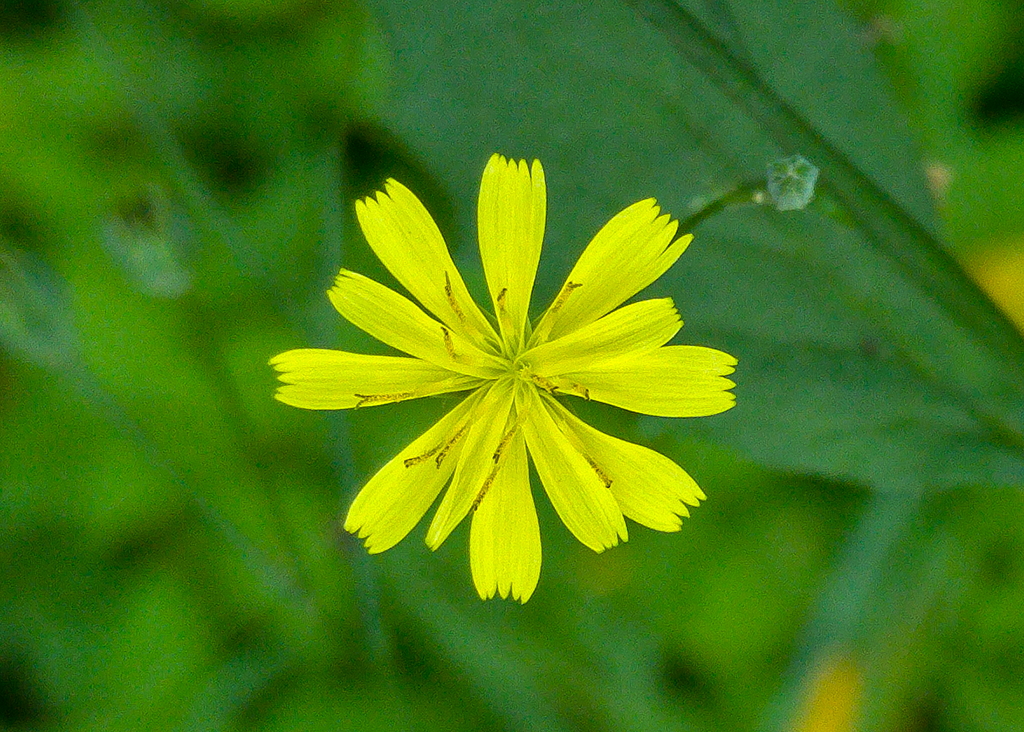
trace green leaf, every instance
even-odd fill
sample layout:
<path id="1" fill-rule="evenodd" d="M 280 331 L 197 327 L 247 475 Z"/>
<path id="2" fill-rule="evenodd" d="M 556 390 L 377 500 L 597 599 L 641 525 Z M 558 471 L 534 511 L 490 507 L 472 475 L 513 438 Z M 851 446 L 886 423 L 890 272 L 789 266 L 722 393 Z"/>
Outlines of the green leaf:
<path id="1" fill-rule="evenodd" d="M 1024 341 L 964 275 L 940 243 L 921 166 L 903 123 L 850 22 L 827 4 L 803 7 L 739 0 L 697 13 L 668 0 L 615 3 L 608 0 L 575 7 L 545 3 L 379 3 L 376 10 L 392 42 L 395 89 L 386 122 L 437 175 L 454 200 L 457 230 L 445 232 L 465 257 L 475 257 L 475 197 L 483 164 L 491 152 L 543 160 L 549 186 L 548 233 L 535 302 L 546 304 L 579 253 L 603 222 L 630 203 L 650 195 L 682 221 L 708 200 L 763 178 L 768 160 L 800 153 L 821 169 L 816 201 L 804 212 L 780 212 L 762 208 L 727 208 L 695 227 L 695 244 L 653 290 L 674 296 L 686 321 L 682 341 L 719 347 L 737 356 L 737 408 L 717 418 L 657 423 L 654 429 L 685 433 L 697 428 L 768 466 L 825 474 L 882 488 L 1019 483 L 1024 471 Z"/>

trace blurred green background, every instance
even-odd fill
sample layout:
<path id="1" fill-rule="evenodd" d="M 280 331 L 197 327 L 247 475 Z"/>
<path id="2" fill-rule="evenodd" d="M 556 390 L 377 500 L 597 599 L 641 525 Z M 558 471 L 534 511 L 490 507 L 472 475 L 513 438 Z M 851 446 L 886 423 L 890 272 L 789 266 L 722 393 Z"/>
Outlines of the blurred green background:
<path id="1" fill-rule="evenodd" d="M 1024 324 L 1024 14 L 1011 0 L 858 0 L 843 7 L 790 0 L 523 2 L 248 0 L 13 0 L 0 6 L 0 728 L 16 730 L 872 730 L 1024 730 L 1024 341 L 969 277 Z M 476 293 L 482 292 L 473 221 L 480 172 L 491 152 L 543 160 L 548 182 L 548 232 L 534 303 L 547 304 L 589 238 L 617 211 L 648 195 L 694 229 L 695 244 L 650 292 L 674 297 L 686 322 L 680 341 L 718 347 L 739 357 L 736 409 L 708 420 L 660 420 L 579 404 L 594 425 L 661 450 L 691 471 L 710 498 L 675 535 L 631 527 L 629 543 L 598 556 L 576 543 L 538 495 L 545 559 L 539 588 L 529 604 L 477 600 L 469 575 L 465 524 L 434 555 L 422 544 L 423 526 L 387 554 L 371 557 L 334 523 L 367 477 L 454 402 L 441 398 L 343 414 L 302 412 L 274 402 L 270 355 L 304 345 L 381 352 L 381 346 L 337 318 L 324 294 L 340 264 L 391 283 L 354 225 L 352 202 L 396 176 L 426 201 Z M 800 152 L 822 169 L 815 202 L 793 213 L 745 201 L 704 216 L 715 200 L 761 187 L 769 161 Z"/>

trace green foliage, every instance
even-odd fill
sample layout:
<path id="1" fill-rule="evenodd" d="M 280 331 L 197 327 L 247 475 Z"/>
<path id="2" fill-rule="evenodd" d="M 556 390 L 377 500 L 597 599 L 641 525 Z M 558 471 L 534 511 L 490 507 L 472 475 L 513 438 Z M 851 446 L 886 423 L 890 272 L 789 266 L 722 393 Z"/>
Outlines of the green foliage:
<path id="1" fill-rule="evenodd" d="M 894 79 L 911 123 L 928 149 L 928 162 L 938 176 L 952 244 L 963 250 L 977 249 L 998 241 L 1019 239 L 1024 217 L 1019 202 L 1024 192 L 1019 162 L 1024 151 L 1024 141 L 1019 132 L 1024 80 L 1024 31 L 1016 5 L 995 0 L 886 1 L 858 0 L 849 3 L 869 24 L 871 36 Z"/>
<path id="2" fill-rule="evenodd" d="M 827 2 L 426 2 L 313 3 L 218 0 L 172 4 L 114 1 L 17 3 L 0 13 L 0 556 L 0 726 L 18 729 L 468 729 L 622 730 L 793 729 L 817 669 L 835 655 L 851 659 L 865 686 L 857 711 L 863 730 L 1019 728 L 1020 605 L 1024 595 L 1021 477 L 1024 473 L 1024 341 L 965 277 L 945 249 L 915 145 L 857 26 Z M 493 152 L 543 160 L 549 187 L 548 230 L 534 306 L 547 305 L 590 236 L 624 206 L 650 195 L 695 233 L 694 244 L 650 294 L 673 296 L 687 324 L 681 339 L 737 354 L 737 408 L 709 420 L 644 419 L 593 404 L 574 404 L 594 425 L 661 450 L 689 469 L 710 496 L 676 535 L 631 528 L 629 544 L 598 556 L 574 542 L 538 494 L 545 559 L 541 585 L 527 606 L 477 600 L 469 579 L 464 525 L 433 555 L 422 544 L 423 527 L 386 555 L 370 557 L 336 520 L 366 478 L 449 407 L 455 396 L 323 416 L 274 403 L 270 355 L 303 345 L 379 351 L 380 345 L 338 320 L 323 295 L 340 263 L 387 281 L 354 224 L 350 203 L 393 175 L 415 190 L 435 214 L 472 289 L 483 294 L 475 241 L 475 198 L 484 161 Z M 940 45 L 950 28 L 927 25 L 924 5 L 904 3 L 913 76 L 898 76 L 916 128 L 942 156 L 970 147 L 942 73 L 996 32 L 996 10 L 984 4 L 942 65 L 930 71 L 913 56 Z M 953 234 L 1021 232 L 1018 212 L 991 181 L 1021 182 L 997 150 L 1015 150 L 1024 134 L 1007 122 L 947 199 Z M 800 154 L 822 169 L 813 200 L 800 212 L 756 204 L 769 161 Z"/>
<path id="3" fill-rule="evenodd" d="M 710 190 L 728 190 L 761 172 L 782 145 L 800 144 L 822 169 L 821 187 L 853 221 L 851 225 L 817 213 L 795 218 L 764 209 L 713 218 L 697 228 L 695 245 L 659 285 L 680 303 L 690 341 L 715 345 L 738 356 L 745 398 L 723 417 L 670 429 L 702 429 L 769 466 L 830 474 L 887 489 L 1020 482 L 1024 395 L 1017 375 L 1024 366 L 1022 339 L 951 262 L 936 238 L 920 169 L 904 164 L 914 156 L 896 111 L 843 18 L 823 8 L 768 13 L 737 3 L 723 40 L 681 7 L 667 2 L 635 3 L 652 24 L 639 23 L 630 7 L 601 2 L 580 18 L 570 6 L 537 7 L 515 23 L 516 33 L 502 33 L 508 9 L 494 4 L 455 10 L 440 30 L 416 20 L 426 10 L 410 2 L 379 9 L 403 45 L 396 48 L 396 98 L 385 118 L 442 178 L 457 200 L 472 200 L 476 184 L 473 162 L 500 138 L 511 154 L 536 155 L 546 162 L 551 193 L 549 241 L 558 242 L 539 278 L 539 292 L 551 292 L 599 224 L 628 202 L 655 193 L 664 208 L 683 217 L 690 202 Z M 470 242 L 472 207 L 466 206 L 456 240 Z M 828 85 L 806 79 L 807 69 L 820 74 L 828 58 Z M 574 44 L 557 41 L 571 23 Z"/>
<path id="4" fill-rule="evenodd" d="M 6 350 L 30 362 L 46 368 L 59 368 L 73 358 L 77 349 L 74 328 L 68 313 L 69 307 L 66 286 L 46 264 L 30 253 L 7 247 L 0 240 L 0 341 Z"/>

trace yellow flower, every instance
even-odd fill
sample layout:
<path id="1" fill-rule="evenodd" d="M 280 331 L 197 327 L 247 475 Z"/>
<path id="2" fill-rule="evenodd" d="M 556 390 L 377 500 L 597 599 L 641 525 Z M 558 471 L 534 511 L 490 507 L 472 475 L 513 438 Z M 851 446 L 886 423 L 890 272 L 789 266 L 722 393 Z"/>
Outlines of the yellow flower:
<path id="1" fill-rule="evenodd" d="M 491 320 L 473 301 L 434 221 L 416 196 L 395 180 L 387 180 L 384 191 L 356 203 L 358 221 L 373 251 L 418 303 L 353 271 L 342 270 L 328 296 L 343 318 L 407 356 L 374 356 L 320 349 L 297 349 L 271 359 L 283 383 L 275 397 L 286 404 L 309 409 L 342 409 L 373 406 L 451 392 L 468 391 L 470 395 L 375 474 L 356 497 L 345 519 L 345 529 L 360 536 L 371 553 L 383 552 L 403 540 L 448 485 L 426 535 L 427 546 L 436 550 L 465 516 L 471 512 L 470 563 L 477 591 L 484 600 L 498 594 L 526 602 L 538 584 L 541 562 L 541 542 L 528 471 L 528 453 L 557 514 L 580 542 L 598 553 L 628 538 L 624 516 L 656 530 L 673 531 L 705 495 L 684 469 L 656 451 L 603 434 L 577 418 L 556 397 L 563 395 L 602 402 L 646 415 L 685 417 L 713 415 L 734 406 L 729 375 L 737 361 L 725 352 L 697 346 L 665 345 L 683 325 L 670 298 L 622 304 L 663 274 L 685 250 L 693 236 L 675 238 L 677 223 L 661 213 L 653 198 L 638 202 L 612 218 L 590 242 L 550 307 L 533 324 L 527 316 L 545 228 L 546 190 L 541 163 L 507 160 L 496 153 L 484 170 L 478 205 L 479 248 L 495 317 Z"/>

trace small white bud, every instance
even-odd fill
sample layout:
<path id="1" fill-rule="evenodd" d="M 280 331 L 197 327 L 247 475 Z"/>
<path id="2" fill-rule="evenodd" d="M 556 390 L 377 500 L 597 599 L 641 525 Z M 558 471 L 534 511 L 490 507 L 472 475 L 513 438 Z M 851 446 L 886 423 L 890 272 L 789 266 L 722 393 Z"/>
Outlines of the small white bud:
<path id="1" fill-rule="evenodd" d="M 803 210 L 813 198 L 815 186 L 820 170 L 804 157 L 796 155 L 791 157 L 774 160 L 768 164 L 766 188 L 773 204 L 780 211 Z"/>

